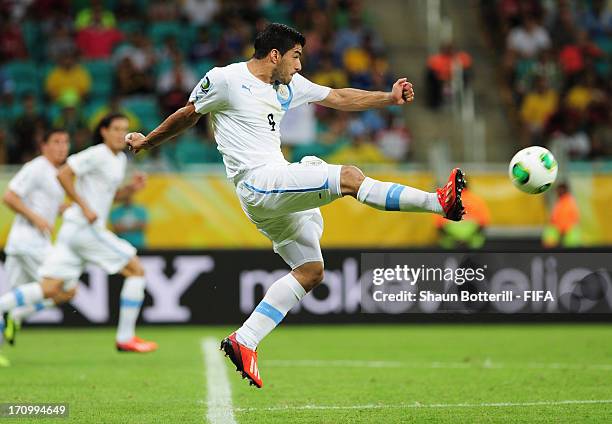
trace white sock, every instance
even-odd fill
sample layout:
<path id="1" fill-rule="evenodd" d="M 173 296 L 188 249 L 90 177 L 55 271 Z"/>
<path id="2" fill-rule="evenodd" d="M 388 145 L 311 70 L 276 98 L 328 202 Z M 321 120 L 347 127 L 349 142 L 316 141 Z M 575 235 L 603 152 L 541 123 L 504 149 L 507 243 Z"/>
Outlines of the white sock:
<path id="1" fill-rule="evenodd" d="M 422 212 L 430 212 L 443 214 L 443 210 L 437 198 L 437 194 L 427 192 L 411 187 L 393 183 L 379 181 L 366 177 L 360 187 L 356 198 L 361 202 L 377 209 L 391 211 Z"/>
<path id="2" fill-rule="evenodd" d="M 22 322 L 29 317 L 39 311 L 55 307 L 55 302 L 51 299 L 43 299 L 43 300 L 31 305 L 28 305 L 14 308 L 10 314 L 13 319 L 18 323 Z"/>
<path id="3" fill-rule="evenodd" d="M 35 304 L 43 299 L 43 293 L 40 283 L 34 282 L 18 286 L 7 293 L 0 297 L 0 314 L 11 310 L 16 307 L 18 307 Z"/>
<path id="4" fill-rule="evenodd" d="M 135 336 L 135 326 L 145 295 L 145 281 L 144 277 L 137 277 L 129 277 L 125 279 L 121 293 L 120 302 L 120 313 L 116 339 L 117 342 L 126 342 Z"/>
<path id="5" fill-rule="evenodd" d="M 283 320 L 286 315 L 301 299 L 307 293 L 304 289 L 291 273 L 289 273 L 272 284 L 266 293 L 264 298 L 259 304 L 250 316 L 236 332 L 238 342 L 254 350 L 262 339 L 268 334 Z"/>

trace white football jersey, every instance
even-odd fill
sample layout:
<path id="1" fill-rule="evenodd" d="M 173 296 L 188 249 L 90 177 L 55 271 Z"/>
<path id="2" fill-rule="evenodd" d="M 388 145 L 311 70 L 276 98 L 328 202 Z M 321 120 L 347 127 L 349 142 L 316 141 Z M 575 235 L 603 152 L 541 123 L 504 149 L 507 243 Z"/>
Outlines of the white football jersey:
<path id="1" fill-rule="evenodd" d="M 53 226 L 65 195 L 64 191 L 57 179 L 57 168 L 43 156 L 40 156 L 25 164 L 9 183 L 8 188 L 20 197 L 26 206 L 35 212 Z M 5 248 L 5 254 L 22 255 L 32 255 L 37 256 L 42 255 L 51 244 L 50 236 L 44 234 L 35 227 L 22 215 L 18 214 L 13 222 Z"/>
<path id="2" fill-rule="evenodd" d="M 245 61 L 219 68 L 214 68 L 205 75 L 191 93 L 189 101 L 194 103 L 196 111 L 201 114 L 210 113 L 215 139 L 224 161 L 228 178 L 233 178 L 243 172 L 265 164 L 286 164 L 280 148 L 281 144 L 280 123 L 286 111 L 304 104 L 325 100 L 331 89 L 311 82 L 299 74 L 295 74 L 289 84 L 276 86 L 262 81 L 253 75 L 249 70 Z"/>
<path id="3" fill-rule="evenodd" d="M 106 144 L 102 143 L 91 147 L 69 157 L 67 163 L 76 175 L 76 191 L 91 210 L 95 212 L 98 218 L 95 224 L 99 226 L 104 227 L 116 193 L 125 178 L 127 156 L 122 152 L 114 154 Z M 77 204 L 72 204 L 64 214 L 64 220 L 80 224 L 84 224 L 88 222 Z"/>

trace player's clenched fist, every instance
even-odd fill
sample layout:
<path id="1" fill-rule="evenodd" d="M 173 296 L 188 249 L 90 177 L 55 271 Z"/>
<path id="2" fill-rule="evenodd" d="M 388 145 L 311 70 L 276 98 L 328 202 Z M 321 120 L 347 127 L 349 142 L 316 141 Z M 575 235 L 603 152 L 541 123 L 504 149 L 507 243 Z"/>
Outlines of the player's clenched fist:
<path id="1" fill-rule="evenodd" d="M 140 150 L 146 149 L 146 138 L 142 133 L 132 132 L 125 135 L 125 140 L 128 145 L 128 149 L 137 154 Z"/>
<path id="2" fill-rule="evenodd" d="M 396 81 L 392 88 L 391 93 L 395 104 L 400 105 L 410 102 L 414 101 L 414 92 L 413 88 L 412 83 L 408 82 L 406 78 L 401 78 Z"/>

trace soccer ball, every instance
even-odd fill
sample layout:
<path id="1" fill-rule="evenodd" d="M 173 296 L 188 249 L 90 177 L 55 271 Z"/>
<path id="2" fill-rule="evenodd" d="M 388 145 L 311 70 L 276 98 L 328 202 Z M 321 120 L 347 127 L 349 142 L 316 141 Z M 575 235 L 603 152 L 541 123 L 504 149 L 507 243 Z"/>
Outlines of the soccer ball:
<path id="1" fill-rule="evenodd" d="M 515 154 L 510 163 L 509 168 L 509 176 L 513 184 L 521 191 L 531 194 L 535 194 L 542 193 L 549 189 L 556 179 L 558 170 L 557 162 L 549 150 L 539 146 L 533 146 L 521 150 Z"/>

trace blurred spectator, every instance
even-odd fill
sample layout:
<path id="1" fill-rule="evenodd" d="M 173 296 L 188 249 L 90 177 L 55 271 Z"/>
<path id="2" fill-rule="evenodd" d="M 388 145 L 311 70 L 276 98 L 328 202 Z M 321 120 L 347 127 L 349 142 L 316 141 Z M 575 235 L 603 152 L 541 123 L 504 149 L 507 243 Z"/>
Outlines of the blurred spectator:
<path id="1" fill-rule="evenodd" d="M 539 25 L 535 18 L 528 14 L 524 19 L 523 24 L 515 28 L 508 34 L 507 43 L 506 66 L 512 69 L 518 60 L 525 59 L 529 59 L 537 57 L 540 52 L 551 47 L 551 41 L 546 29 Z"/>
<path id="2" fill-rule="evenodd" d="M 453 44 L 449 42 L 443 45 L 439 53 L 431 56 L 428 60 L 427 65 L 426 77 L 427 83 L 426 87 L 427 93 L 427 103 L 432 108 L 438 108 L 443 104 L 444 98 L 451 94 L 451 83 L 453 76 L 453 71 L 454 67 L 459 67 L 463 72 L 464 81 L 468 82 L 472 63 L 472 59 L 470 55 L 463 51 L 455 51 Z"/>
<path id="3" fill-rule="evenodd" d="M 7 133 L 5 129 L 0 126 L 0 163 L 7 163 L 7 147 L 8 143 L 7 138 Z"/>
<path id="4" fill-rule="evenodd" d="M 74 55 L 65 55 L 60 59 L 59 64 L 53 68 L 47 77 L 45 84 L 46 92 L 53 101 L 57 100 L 62 94 L 68 90 L 76 90 L 81 99 L 89 93 L 91 86 L 91 78 L 89 72 L 82 66 L 78 64 Z"/>
<path id="5" fill-rule="evenodd" d="M 578 111 L 584 115 L 591 104 L 596 101 L 603 101 L 606 94 L 599 90 L 594 72 L 588 72 L 580 76 L 576 84 L 567 91 L 565 99 L 565 106 L 571 109 Z"/>
<path id="6" fill-rule="evenodd" d="M 203 60 L 211 60 L 215 58 L 217 54 L 217 43 L 211 40 L 210 33 L 207 27 L 202 27 L 198 30 L 198 34 L 196 40 L 192 44 L 189 53 L 189 57 L 191 61 L 196 62 Z"/>
<path id="7" fill-rule="evenodd" d="M 384 127 L 376 134 L 376 141 L 385 156 L 399 162 L 406 160 L 410 151 L 411 136 L 409 131 L 405 124 L 404 118 L 399 114 L 394 114 L 389 111 L 385 111 L 385 117 L 386 121 Z"/>
<path id="8" fill-rule="evenodd" d="M 96 26 L 109 29 L 114 28 L 116 24 L 116 21 L 112 11 L 104 9 L 102 2 L 102 0 L 91 0 L 91 7 L 82 9 L 76 16 L 75 23 L 75 29 L 79 31 L 89 27 Z"/>
<path id="9" fill-rule="evenodd" d="M 58 24 L 54 26 L 50 35 L 46 43 L 46 58 L 53 62 L 58 62 L 63 57 L 69 55 L 75 55 L 77 52 L 77 47 L 69 26 L 67 25 Z"/>
<path id="10" fill-rule="evenodd" d="M 470 190 L 466 186 L 463 191 L 461 196 L 466 213 L 460 222 L 449 221 L 440 215 L 435 215 L 434 218 L 436 227 L 439 233 L 439 243 L 442 248 L 447 249 L 465 248 L 476 249 L 482 248 L 486 240 L 485 232 L 491 221 L 489 208 L 484 199 Z"/>
<path id="11" fill-rule="evenodd" d="M 592 145 L 594 152 L 597 156 L 603 156 L 608 158 L 612 158 L 612 107 L 608 106 L 601 122 L 596 123 L 593 130 L 592 141 Z"/>
<path id="12" fill-rule="evenodd" d="M 113 55 L 113 62 L 116 64 L 120 63 L 124 58 L 129 58 L 134 68 L 139 72 L 146 73 L 151 72 L 157 60 L 155 50 L 150 39 L 139 32 L 135 32 L 129 35 L 128 41 L 117 48 Z"/>
<path id="13" fill-rule="evenodd" d="M 23 112 L 13 121 L 12 130 L 15 137 L 14 149 L 9 150 L 9 163 L 18 164 L 26 162 L 30 160 L 36 155 L 39 143 L 41 142 L 47 127 L 47 123 L 45 118 L 36 107 L 36 97 L 32 94 L 28 94 L 23 97 L 22 102 Z"/>
<path id="14" fill-rule="evenodd" d="M 26 58 L 28 54 L 21 30 L 18 24 L 9 20 L 7 16 L 0 14 L 0 58 L 7 60 L 22 59 Z"/>
<path id="15" fill-rule="evenodd" d="M 139 249 L 146 247 L 145 236 L 146 227 L 148 222 L 148 214 L 144 207 L 133 202 L 133 196 L 128 196 L 121 204 L 113 209 L 110 214 L 110 220 L 113 232 L 122 238 L 128 241 L 135 247 Z"/>
<path id="16" fill-rule="evenodd" d="M 157 91 L 160 96 L 160 102 L 163 110 L 166 115 L 172 113 L 184 105 L 188 101 L 189 94 L 198 81 L 192 70 L 184 63 L 181 55 L 174 55 L 172 68 L 159 76 L 157 83 Z"/>
<path id="17" fill-rule="evenodd" d="M 582 14 L 581 14 L 579 19 L 582 27 L 583 27 L 588 31 L 589 35 L 595 39 L 602 37 L 609 37 L 612 32 L 612 12 L 610 4 L 606 5 L 605 0 L 592 0 L 590 6 L 586 5 Z"/>
<path id="18" fill-rule="evenodd" d="M 182 8 L 183 16 L 189 20 L 191 24 L 204 27 L 210 23 L 214 18 L 219 9 L 219 0 L 184 0 L 182 3 Z"/>
<path id="19" fill-rule="evenodd" d="M 326 158 L 332 163 L 379 164 L 392 162 L 389 158 L 385 157 L 368 133 L 364 124 L 358 119 L 354 119 L 350 121 L 348 129 L 351 137 L 351 142 L 340 147 L 334 152 Z"/>
<path id="20" fill-rule="evenodd" d="M 544 229 L 542 236 L 542 243 L 546 248 L 557 247 L 573 247 L 580 246 L 581 240 L 579 225 L 580 217 L 578 206 L 574 198 L 570 192 L 567 183 L 562 182 L 557 185 L 557 199 L 553 207 L 549 223 Z"/>
<path id="21" fill-rule="evenodd" d="M 348 79 L 345 70 L 341 68 L 334 67 L 332 59 L 330 56 L 323 57 L 317 70 L 312 77 L 312 81 L 317 84 L 333 88 L 343 88 L 348 86 Z"/>
<path id="22" fill-rule="evenodd" d="M 527 94 L 524 99 L 521 106 L 520 113 L 521 119 L 532 142 L 537 141 L 541 135 L 548 120 L 557 109 L 559 97 L 557 92 L 548 87 L 548 83 L 544 77 L 538 76 L 534 84 L 534 89 Z"/>
<path id="23" fill-rule="evenodd" d="M 139 118 L 132 112 L 121 105 L 121 97 L 115 94 L 110 100 L 108 104 L 104 104 L 95 110 L 88 119 L 88 128 L 90 131 L 94 131 L 97 125 L 103 117 L 112 113 L 119 113 L 127 117 L 129 122 L 129 131 L 140 131 L 142 127 Z"/>
<path id="24" fill-rule="evenodd" d="M 118 95 L 124 96 L 149 93 L 152 89 L 154 85 L 151 74 L 145 70 L 141 70 L 135 65 L 133 60 L 128 56 L 124 56 L 119 62 L 117 66 L 115 78 L 115 86 Z"/>
<path id="25" fill-rule="evenodd" d="M 83 57 L 91 59 L 104 59 L 110 57 L 114 48 L 123 38 L 123 34 L 114 27 L 114 17 L 112 26 L 104 22 L 104 13 L 112 13 L 107 11 L 103 12 L 101 8 L 97 7 L 92 10 L 91 20 L 87 20 L 88 24 L 81 27 L 77 34 L 76 42 Z"/>
<path id="26" fill-rule="evenodd" d="M 154 22 L 171 21 L 178 20 L 179 16 L 179 12 L 178 5 L 174 2 L 170 2 L 163 0 L 154 0 L 149 3 L 147 9 L 148 15 L 148 19 Z"/>
<path id="27" fill-rule="evenodd" d="M 554 90 L 558 92 L 562 89 L 563 81 L 561 70 L 554 56 L 550 50 L 545 50 L 539 56 L 537 61 L 531 60 L 525 60 L 521 61 L 517 64 L 515 78 L 515 87 L 517 104 L 520 104 L 526 93 L 534 88 L 535 82 L 538 76 L 542 76 L 547 81 L 549 86 Z"/>
<path id="28" fill-rule="evenodd" d="M 87 128 L 87 124 L 81 111 L 80 104 L 80 98 L 76 90 L 65 90 L 57 100 L 57 104 L 61 107 L 60 114 L 53 120 L 53 127 L 65 129 L 71 136 L 72 139 L 76 133 L 76 132 L 82 128 Z"/>
<path id="29" fill-rule="evenodd" d="M 580 115 L 575 112 L 568 111 L 562 114 L 562 122 L 559 130 L 554 132 L 551 138 L 550 145 L 552 150 L 559 151 L 563 151 L 568 155 L 570 159 L 588 159 L 591 152 L 591 143 L 588 135 L 584 130 L 580 128 Z"/>
<path id="30" fill-rule="evenodd" d="M 584 71 L 588 64 L 592 64 L 594 59 L 602 56 L 603 52 L 595 44 L 589 40 L 587 31 L 578 31 L 575 43 L 564 46 L 559 55 L 559 59 L 562 69 L 566 76 L 570 79 Z"/>
<path id="31" fill-rule="evenodd" d="M 118 20 L 123 21 L 131 21 L 135 22 L 143 19 L 143 12 L 138 0 L 117 0 L 113 11 Z"/>

